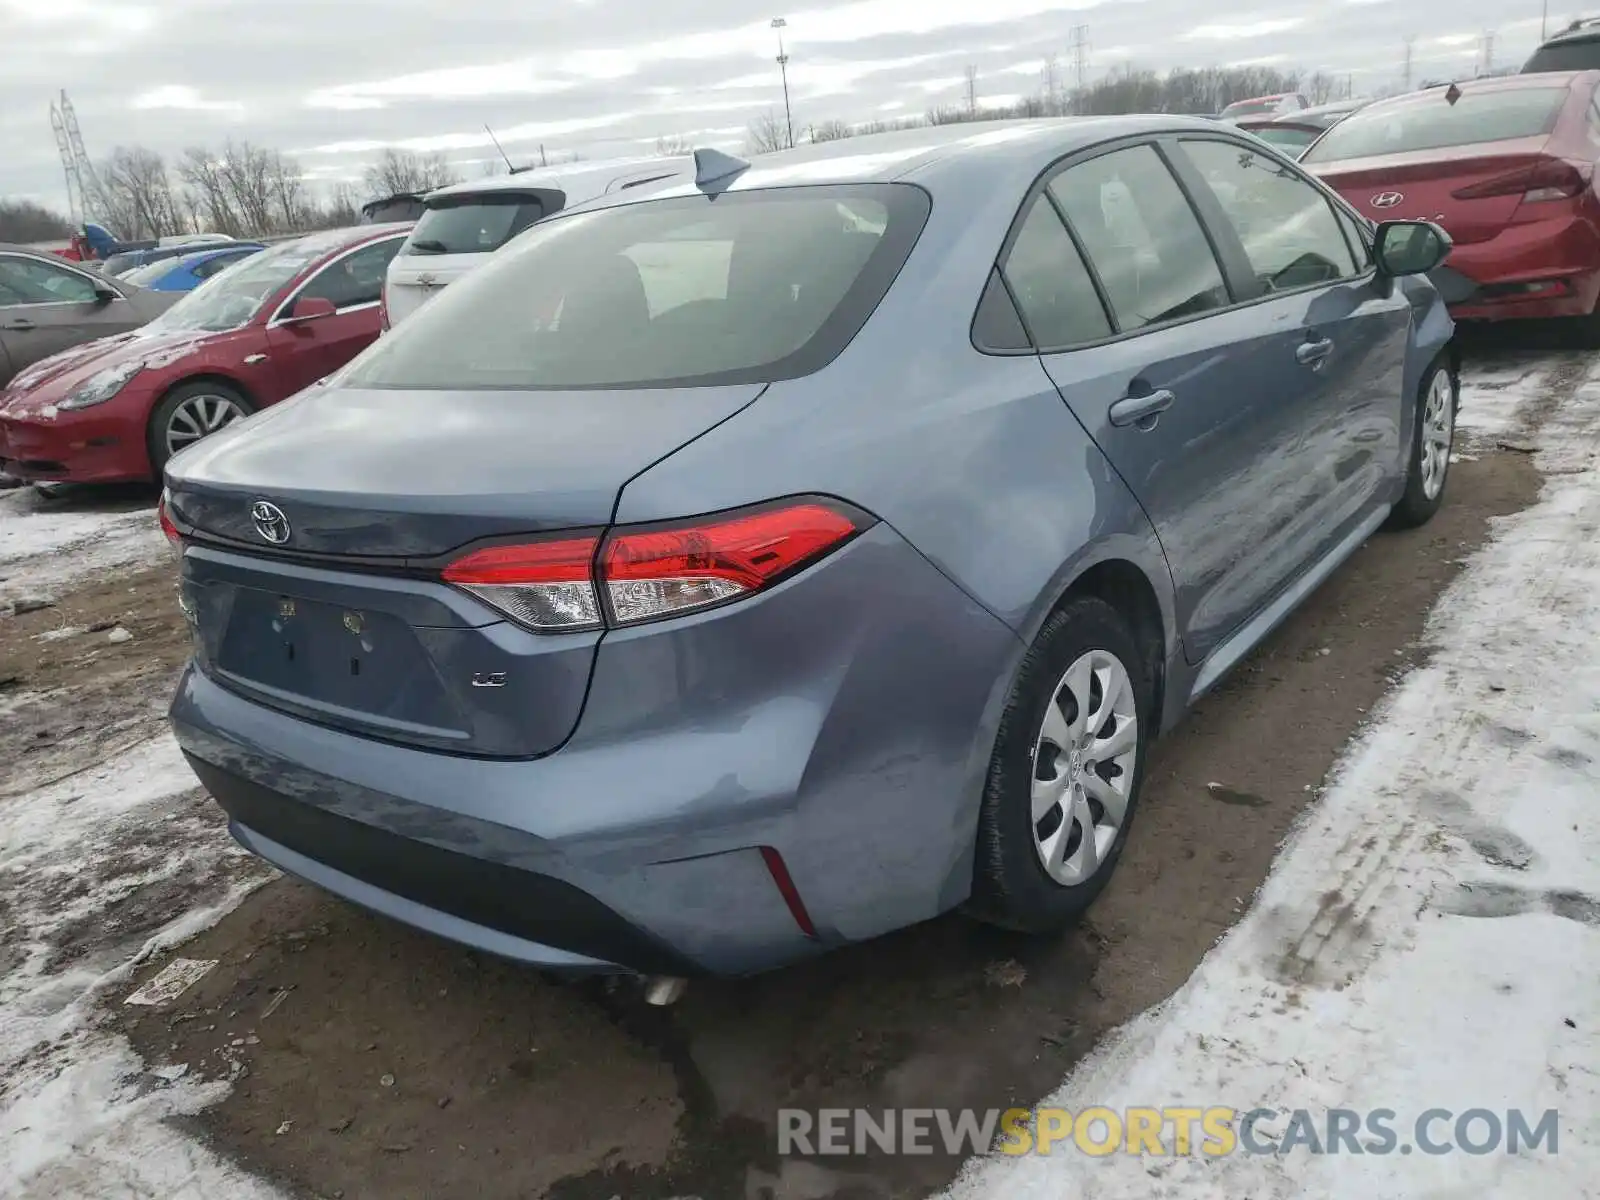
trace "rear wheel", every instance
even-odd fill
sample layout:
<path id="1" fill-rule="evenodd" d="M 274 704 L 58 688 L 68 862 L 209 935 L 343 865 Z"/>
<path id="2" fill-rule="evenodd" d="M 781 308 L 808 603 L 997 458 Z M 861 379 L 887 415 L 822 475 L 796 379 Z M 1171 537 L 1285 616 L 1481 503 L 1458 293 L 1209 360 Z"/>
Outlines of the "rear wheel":
<path id="1" fill-rule="evenodd" d="M 148 430 L 148 446 L 153 472 L 158 479 L 168 460 L 177 452 L 253 412 L 254 408 L 241 392 L 224 383 L 210 380 L 200 380 L 176 387 L 166 395 L 153 411 Z"/>
<path id="2" fill-rule="evenodd" d="M 1388 526 L 1396 529 L 1415 528 L 1430 520 L 1442 504 L 1449 470 L 1459 393 L 1458 382 L 1448 363 L 1441 359 L 1433 364 L 1425 375 L 1420 387 L 1404 494 L 1391 513 Z"/>
<path id="3" fill-rule="evenodd" d="M 1004 927 L 1036 933 L 1059 929 L 1084 911 L 1104 888 L 1121 854 L 1137 805 L 1151 723 L 1149 674 L 1129 629 L 1112 607 L 1095 597 L 1076 597 L 1050 618 L 1027 654 L 1001 720 L 980 815 L 973 895 L 968 907 L 975 917 Z"/>

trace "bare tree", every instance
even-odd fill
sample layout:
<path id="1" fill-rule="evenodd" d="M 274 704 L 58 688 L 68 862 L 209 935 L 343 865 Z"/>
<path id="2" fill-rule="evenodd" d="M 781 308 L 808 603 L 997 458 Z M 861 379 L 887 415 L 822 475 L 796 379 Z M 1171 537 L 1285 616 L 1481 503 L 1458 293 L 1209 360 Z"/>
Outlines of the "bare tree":
<path id="1" fill-rule="evenodd" d="M 1332 77 L 1320 71 L 1312 74 L 1303 82 L 1302 91 L 1312 105 L 1324 104 L 1334 99 L 1339 89 L 1339 83 Z"/>
<path id="2" fill-rule="evenodd" d="M 367 167 L 363 177 L 369 191 L 380 197 L 399 194 L 421 193 L 456 182 L 460 179 L 441 154 L 423 155 L 401 149 L 389 148 L 384 150 L 377 161 Z"/>
<path id="3" fill-rule="evenodd" d="M 747 130 L 746 140 L 749 151 L 755 154 L 769 153 L 786 148 L 788 144 L 788 136 L 785 123 L 770 110 L 750 123 Z"/>
<path id="4" fill-rule="evenodd" d="M 155 238 L 178 231 L 183 222 L 163 158 L 148 148 L 118 146 L 101 166 L 98 173 L 107 217 L 131 239 Z"/>
<path id="5" fill-rule="evenodd" d="M 810 138 L 813 143 L 820 143 L 848 138 L 854 135 L 855 131 L 850 124 L 842 120 L 833 119 L 812 126 L 810 130 Z"/>
<path id="6" fill-rule="evenodd" d="M 676 157 L 690 155 L 695 148 L 690 140 L 679 135 L 665 135 L 658 138 L 655 145 L 655 154 L 664 157 Z"/>
<path id="7" fill-rule="evenodd" d="M 31 201 L 21 200 L 0 200 L 0 242 L 26 243 L 67 238 L 72 232 L 68 218 Z"/>
<path id="8" fill-rule="evenodd" d="M 240 236 L 244 231 L 240 217 L 233 204 L 222 159 L 202 147 L 190 147 L 177 166 L 177 174 L 186 187 L 186 199 L 194 223 L 204 231 Z"/>
<path id="9" fill-rule="evenodd" d="M 355 185 L 348 181 L 340 181 L 333 186 L 327 203 L 319 215 L 319 222 L 330 228 L 352 226 L 359 223 L 361 202 Z"/>

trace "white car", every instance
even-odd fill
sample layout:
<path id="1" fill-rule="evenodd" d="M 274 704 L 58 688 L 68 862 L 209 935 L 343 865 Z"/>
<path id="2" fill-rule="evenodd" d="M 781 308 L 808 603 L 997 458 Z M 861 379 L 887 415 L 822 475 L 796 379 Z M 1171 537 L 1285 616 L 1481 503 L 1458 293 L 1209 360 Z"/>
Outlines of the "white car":
<path id="1" fill-rule="evenodd" d="M 486 261 L 496 251 L 535 222 L 564 209 L 622 189 L 694 176 L 693 158 L 656 156 L 569 164 L 524 170 L 515 174 L 447 186 L 427 195 L 422 215 L 387 270 L 383 298 L 383 327 L 387 330 L 406 318 L 434 293 Z"/>

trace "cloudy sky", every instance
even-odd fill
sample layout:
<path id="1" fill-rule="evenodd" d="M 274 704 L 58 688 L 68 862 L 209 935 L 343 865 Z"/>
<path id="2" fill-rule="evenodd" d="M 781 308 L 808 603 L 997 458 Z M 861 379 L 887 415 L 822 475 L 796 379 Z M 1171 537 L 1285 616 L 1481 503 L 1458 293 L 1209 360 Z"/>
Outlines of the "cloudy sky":
<path id="1" fill-rule="evenodd" d="M 1406 35 L 1414 35 L 1417 77 L 1472 74 L 1485 30 L 1493 30 L 1495 63 L 1521 62 L 1539 40 L 1540 0 L 1236 0 L 792 0 L 640 0 L 0 0 L 0 196 L 25 196 L 65 208 L 61 174 L 49 120 L 50 100 L 64 87 L 74 103 L 89 154 L 97 160 L 119 144 L 142 144 L 165 153 L 239 137 L 291 153 L 313 181 L 358 177 L 365 158 L 384 145 L 443 152 L 470 177 L 493 152 L 482 126 L 490 123 L 513 159 L 575 151 L 589 157 L 648 152 L 662 136 L 737 146 L 750 119 L 782 108 L 772 16 L 784 15 L 795 124 L 913 114 L 963 97 L 965 65 L 976 66 L 980 98 L 994 103 L 1038 91 L 1045 56 L 1055 54 L 1070 79 L 1072 30 L 1087 25 L 1089 77 L 1124 64 L 1153 68 L 1259 63 L 1352 75 L 1358 93 L 1398 81 Z M 1550 7 L 1552 29 L 1572 16 L 1558 0 Z"/>

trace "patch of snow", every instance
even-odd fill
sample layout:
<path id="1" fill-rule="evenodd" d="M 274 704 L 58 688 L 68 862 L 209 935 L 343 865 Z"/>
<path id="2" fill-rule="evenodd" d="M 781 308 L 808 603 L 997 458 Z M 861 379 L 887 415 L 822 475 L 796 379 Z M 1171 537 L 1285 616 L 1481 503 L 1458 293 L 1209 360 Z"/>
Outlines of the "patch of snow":
<path id="1" fill-rule="evenodd" d="M 46 500 L 33 487 L 0 493 L 0 600 L 23 594 L 55 597 L 73 580 L 121 567 L 133 568 L 157 561 L 167 546 L 152 508 L 127 509 L 125 502 L 90 510 Z"/>
<path id="2" fill-rule="evenodd" d="M 123 989 L 139 964 L 218 921 L 271 873 L 233 844 L 205 802 L 196 803 L 197 781 L 166 731 L 89 770 L 0 803 L 0 1079 L 0 1195 L 22 1197 L 114 1195 L 267 1197 L 272 1194 L 165 1123 L 163 1117 L 196 1111 L 219 1098 L 226 1085 L 196 1083 L 183 1077 L 146 1077 L 126 1041 L 99 1025 L 96 1007 L 104 992 Z"/>
<path id="3" fill-rule="evenodd" d="M 1466 362 L 1462 369 L 1460 383 L 1461 392 L 1457 428 L 1470 441 L 1491 439 L 1518 429 L 1523 411 L 1536 404 L 1551 382 L 1553 375 L 1569 363 L 1569 359 L 1548 354 L 1517 353 Z"/>
<path id="4" fill-rule="evenodd" d="M 63 640 L 78 636 L 86 632 L 86 628 L 81 626 L 65 626 L 52 630 L 50 630 L 34 635 L 34 640 L 48 642 Z"/>
<path id="5" fill-rule="evenodd" d="M 1540 462 L 1550 474 L 1537 506 L 1505 519 L 1437 606 L 1428 628 L 1435 655 L 1391 696 L 1287 844 L 1249 914 L 1216 946 L 1178 994 L 1118 1032 L 1045 1103 L 1073 1111 L 1151 1105 L 1308 1110 L 1324 1125 L 1329 1109 L 1393 1109 L 1400 1145 L 1414 1141 L 1414 1123 L 1427 1109 L 1524 1111 L 1532 1128 L 1547 1109 L 1559 1110 L 1559 1153 L 1314 1155 L 1299 1147 L 1282 1155 L 1088 1156 L 1063 1143 L 1049 1155 L 974 1159 L 947 1194 L 952 1200 L 1211 1198 L 1589 1197 L 1600 1175 L 1600 728 L 1600 387 L 1591 379 L 1558 408 L 1542 429 Z M 1453 1137 L 1449 1121 L 1432 1130 Z"/>

